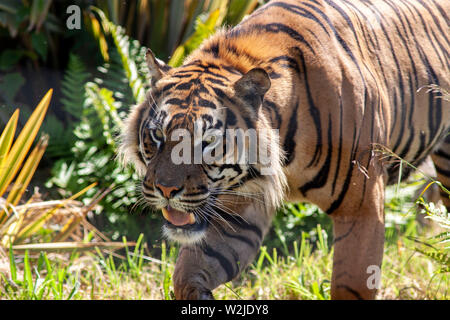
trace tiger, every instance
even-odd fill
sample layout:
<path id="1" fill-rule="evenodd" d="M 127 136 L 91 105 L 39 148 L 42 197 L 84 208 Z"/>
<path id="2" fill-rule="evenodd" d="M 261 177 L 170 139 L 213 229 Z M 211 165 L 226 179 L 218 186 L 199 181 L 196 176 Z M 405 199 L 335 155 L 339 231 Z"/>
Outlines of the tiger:
<path id="1" fill-rule="evenodd" d="M 330 216 L 333 224 L 333 256 L 330 299 L 375 299 L 379 285 L 370 285 L 371 270 L 381 268 L 385 235 L 384 216 L 385 187 L 400 176 L 398 163 L 382 161 L 381 147 L 416 167 L 429 156 L 433 159 L 440 182 L 450 188 L 450 106 L 437 91 L 422 89 L 431 84 L 450 88 L 449 0 L 275 0 L 261 6 L 235 26 L 220 28 L 187 56 L 180 67 L 170 67 L 148 50 L 146 56 L 150 82 L 145 101 L 133 107 L 128 115 L 121 134 L 120 154 L 125 165 L 132 164 L 142 179 L 141 190 L 147 204 L 162 211 L 164 219 L 163 233 L 169 239 L 179 242 L 180 247 L 172 279 L 175 299 L 214 299 L 212 291 L 220 285 L 236 278 L 255 258 L 277 210 L 285 201 L 313 203 Z M 228 145 L 224 132 L 237 129 L 266 131 L 257 143 L 269 150 L 270 174 L 263 174 L 264 164 L 250 161 L 239 162 L 231 155 L 228 162 L 220 160 L 226 153 L 208 162 L 192 160 L 188 148 L 186 154 L 191 161 L 174 161 L 174 151 L 181 142 L 173 137 L 178 129 L 194 135 L 196 131 L 204 150 L 219 139 Z M 220 133 L 212 139 L 205 134 L 209 129 Z M 442 193 L 442 200 L 449 209 L 450 199 Z M 184 144 L 194 148 L 194 142 Z"/>

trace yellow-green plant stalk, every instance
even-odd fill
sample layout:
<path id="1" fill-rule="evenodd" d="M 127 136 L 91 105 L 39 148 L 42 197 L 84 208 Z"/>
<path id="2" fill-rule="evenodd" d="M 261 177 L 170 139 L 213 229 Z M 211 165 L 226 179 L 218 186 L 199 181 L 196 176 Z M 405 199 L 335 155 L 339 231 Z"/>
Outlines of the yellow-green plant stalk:
<path id="1" fill-rule="evenodd" d="M 2 157 L 0 168 L 0 197 L 5 193 L 7 188 L 18 172 L 39 130 L 44 118 L 50 102 L 53 91 L 51 88 L 38 105 L 30 117 L 15 142 L 11 146 L 12 138 L 14 136 L 17 122 L 18 110 L 12 116 L 12 121 L 8 122 L 7 126 L 2 134 L 0 149 Z M 0 215 L 0 219 L 3 219 L 4 211 Z"/>

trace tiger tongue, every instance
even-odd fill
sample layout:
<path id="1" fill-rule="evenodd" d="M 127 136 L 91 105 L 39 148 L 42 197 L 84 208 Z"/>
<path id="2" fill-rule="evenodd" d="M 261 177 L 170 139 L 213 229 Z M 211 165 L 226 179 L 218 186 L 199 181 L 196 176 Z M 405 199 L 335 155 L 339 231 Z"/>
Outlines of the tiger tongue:
<path id="1" fill-rule="evenodd" d="M 192 213 L 188 213 L 177 210 L 169 206 L 166 207 L 168 208 L 163 208 L 162 211 L 164 218 L 174 225 L 177 226 L 181 226 L 189 224 L 194 224 L 195 222 L 195 218 L 193 214 Z"/>

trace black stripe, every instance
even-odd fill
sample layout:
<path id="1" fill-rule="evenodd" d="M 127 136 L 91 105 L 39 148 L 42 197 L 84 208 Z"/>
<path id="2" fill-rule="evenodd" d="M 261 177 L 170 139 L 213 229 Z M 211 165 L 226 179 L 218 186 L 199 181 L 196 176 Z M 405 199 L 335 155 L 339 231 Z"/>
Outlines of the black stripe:
<path id="1" fill-rule="evenodd" d="M 447 23 L 450 23 L 450 19 L 447 15 L 445 11 L 439 4 L 434 1 L 436 0 L 431 0 L 438 10 L 441 15 Z"/>
<path id="2" fill-rule="evenodd" d="M 370 121 L 371 119 L 370 137 L 370 141 L 373 142 L 378 142 L 378 140 L 374 140 L 374 135 L 375 129 L 374 131 L 375 111 L 375 104 L 376 102 L 374 98 L 372 104 L 369 108 L 370 111 L 371 109 L 371 114 Z M 359 206 L 359 208 L 361 208 L 365 199 L 365 196 L 367 184 L 367 179 L 366 175 L 364 175 L 363 186 L 363 191 L 361 196 L 361 200 Z M 369 170 L 369 166 L 372 158 L 372 147 L 370 147 L 370 149 L 368 153 L 368 159 L 365 167 L 368 171 Z M 365 106 L 365 110 L 367 110 L 366 102 L 367 103 L 368 103 L 368 99 L 367 98 L 368 95 L 367 90 L 364 95 Z"/>
<path id="3" fill-rule="evenodd" d="M 434 153 L 436 155 L 442 157 L 446 159 L 450 159 L 450 154 L 445 152 L 444 150 L 440 149 Z"/>
<path id="4" fill-rule="evenodd" d="M 411 99 L 411 103 L 409 109 L 410 113 L 408 121 L 408 125 L 409 129 L 410 132 L 409 137 L 403 149 L 399 154 L 400 158 L 405 158 L 406 154 L 409 152 L 412 142 L 414 141 L 415 133 L 414 127 L 412 121 L 413 121 L 413 117 L 415 102 L 414 93 L 413 95 L 414 90 L 414 86 L 412 83 L 412 78 L 410 73 L 409 78 L 409 87 Z M 415 71 L 415 66 L 414 69 Z"/>
<path id="5" fill-rule="evenodd" d="M 186 101 L 176 98 L 171 98 L 166 101 L 166 104 L 176 105 L 181 107 L 186 109 L 187 105 Z"/>
<path id="6" fill-rule="evenodd" d="M 212 89 L 219 99 L 220 98 L 222 100 L 228 100 L 229 98 L 222 89 L 220 89 L 216 87 L 212 87 Z"/>
<path id="7" fill-rule="evenodd" d="M 340 35 L 335 28 L 333 23 L 325 13 L 315 6 L 309 3 L 304 3 L 305 6 L 307 6 L 311 8 L 322 16 L 322 17 L 327 23 L 330 29 L 332 30 L 335 37 L 338 41 L 341 46 L 344 50 L 349 56 L 354 63 L 362 80 L 364 84 L 366 87 L 365 80 L 359 65 L 359 60 L 357 59 L 356 58 L 346 42 Z M 313 2 L 319 5 L 321 5 L 315 0 L 310 0 Z"/>
<path id="8" fill-rule="evenodd" d="M 309 108 L 309 113 L 313 119 L 316 130 L 317 139 L 317 143 L 315 147 L 314 155 L 310 162 L 308 163 L 307 168 L 311 166 L 311 165 L 319 160 L 321 155 L 322 149 L 322 128 L 320 118 L 320 110 L 316 106 L 313 99 L 310 88 L 309 84 L 307 71 L 306 64 L 302 51 L 296 47 L 302 67 L 305 86 L 307 96 L 307 100 Z M 295 49 L 293 48 L 290 50 L 292 51 Z"/>
<path id="9" fill-rule="evenodd" d="M 189 203 L 191 204 L 196 203 L 200 203 L 206 200 L 207 198 L 206 196 L 205 198 L 197 199 L 186 199 L 184 198 L 180 199 L 180 202 L 183 203 Z M 184 196 L 186 196 L 185 194 Z"/>
<path id="10" fill-rule="evenodd" d="M 208 190 L 206 186 L 203 185 L 199 187 L 196 187 L 196 189 L 201 189 L 201 191 L 194 192 L 190 193 L 186 193 L 182 196 L 188 197 L 192 197 L 195 196 L 204 195 L 208 193 Z"/>
<path id="11" fill-rule="evenodd" d="M 229 79 L 225 76 L 224 75 L 213 72 L 205 68 L 206 69 L 202 71 L 204 72 L 202 73 L 210 75 L 214 77 L 222 79 L 228 82 L 229 82 Z"/>
<path id="12" fill-rule="evenodd" d="M 265 99 L 264 98 L 263 104 L 263 108 L 270 112 L 271 119 L 272 124 L 272 128 L 276 128 L 279 129 L 281 124 L 282 119 L 280 114 L 279 111 L 279 107 L 273 102 L 269 100 Z M 275 115 L 275 119 L 272 118 L 272 114 L 274 114 Z"/>
<path id="13" fill-rule="evenodd" d="M 217 109 L 217 106 L 212 102 L 211 101 L 199 98 L 197 104 L 198 106 L 208 108 Z"/>
<path id="14" fill-rule="evenodd" d="M 393 104 L 394 114 L 394 118 L 392 128 L 396 127 L 397 117 L 397 113 L 399 110 L 400 114 L 399 118 L 400 124 L 400 131 L 398 135 L 396 143 L 394 145 L 393 150 L 395 153 L 404 135 L 404 131 L 405 123 L 406 118 L 404 113 L 405 111 L 404 99 L 405 95 L 404 88 L 402 73 L 402 69 L 398 60 L 395 47 L 393 44 L 383 23 L 380 20 L 380 26 L 387 41 L 390 47 L 390 50 L 396 66 L 398 82 L 398 86 L 400 93 L 400 101 L 398 101 L 397 92 L 396 88 L 391 88 L 395 91 L 392 92 L 394 100 L 394 106 Z"/>
<path id="15" fill-rule="evenodd" d="M 332 194 L 333 196 L 335 192 L 335 188 L 340 168 L 340 166 L 342 158 L 342 148 L 343 128 L 343 111 L 342 98 L 340 95 L 339 100 L 340 120 L 340 125 L 339 144 L 338 149 L 337 164 L 333 182 L 332 185 Z"/>
<path id="16" fill-rule="evenodd" d="M 304 37 L 296 31 L 288 26 L 284 24 L 280 23 L 270 23 L 268 24 L 252 24 L 250 28 L 247 30 L 242 27 L 235 27 L 229 31 L 226 37 L 231 38 L 235 38 L 245 34 L 252 33 L 256 31 L 260 32 L 277 33 L 283 33 L 287 35 L 293 39 L 300 42 L 304 44 L 314 53 L 314 49 Z"/>
<path id="17" fill-rule="evenodd" d="M 281 74 L 276 72 L 272 70 L 273 71 L 268 71 L 269 78 L 272 80 L 274 79 L 278 79 L 282 77 L 282 75 Z"/>
<path id="18" fill-rule="evenodd" d="M 350 227 L 344 234 L 340 235 L 333 240 L 333 245 L 349 236 L 352 232 L 356 224 L 357 220 L 355 219 Z"/>
<path id="19" fill-rule="evenodd" d="M 228 187 L 228 190 L 233 190 L 233 189 L 241 187 L 242 185 L 251 180 L 257 179 L 262 177 L 261 173 L 256 169 L 252 166 L 250 166 L 248 171 L 246 172 L 244 176 L 240 176 L 238 175 L 232 179 L 240 178 L 239 179 L 238 182 Z"/>
<path id="20" fill-rule="evenodd" d="M 447 45 L 450 45 L 448 38 L 448 30 L 444 31 L 440 23 L 438 18 L 436 17 L 434 13 L 428 5 L 422 0 L 418 0 L 418 1 L 428 12 L 431 16 L 433 20 L 436 27 L 437 27 L 441 34 L 444 39 L 445 40 L 446 40 Z"/>
<path id="21" fill-rule="evenodd" d="M 250 54 L 241 47 L 238 47 L 230 43 L 226 43 L 225 46 L 226 52 L 231 53 L 239 57 L 241 56 L 245 56 L 252 64 L 258 64 L 259 60 L 259 58 Z"/>
<path id="22" fill-rule="evenodd" d="M 252 248 L 257 248 L 259 245 L 259 243 L 256 243 L 246 236 L 238 233 L 237 232 L 232 234 L 225 230 L 221 225 L 217 224 L 214 226 L 225 236 L 229 238 L 235 239 L 237 240 L 245 243 Z"/>
<path id="23" fill-rule="evenodd" d="M 342 288 L 353 294 L 358 300 L 364 300 L 359 293 L 355 290 L 346 285 L 337 285 L 337 288 L 340 289 Z"/>
<path id="24" fill-rule="evenodd" d="M 234 68 L 230 66 L 224 66 L 222 65 L 221 67 L 230 73 L 238 75 L 242 75 L 243 74 Z"/>
<path id="25" fill-rule="evenodd" d="M 278 56 L 269 60 L 270 63 L 276 63 L 280 61 L 287 62 L 287 64 L 280 64 L 281 67 L 284 67 L 289 68 L 295 70 L 297 74 L 300 74 L 300 69 L 298 65 L 297 60 L 291 57 L 286 55 L 281 55 L 283 56 Z"/>
<path id="26" fill-rule="evenodd" d="M 163 92 L 164 92 L 170 89 L 174 86 L 178 84 L 178 82 L 174 82 L 172 83 L 167 84 L 160 90 Z"/>
<path id="27" fill-rule="evenodd" d="M 443 53 L 448 55 L 448 54 L 447 50 L 443 49 L 443 52 L 440 52 L 435 46 L 435 42 L 439 44 L 441 48 L 443 48 L 442 47 L 439 40 L 435 41 L 432 40 L 430 35 L 433 35 L 436 39 L 436 37 L 432 28 L 430 33 L 428 28 L 429 24 L 424 19 L 420 10 L 414 6 L 414 3 L 411 3 L 407 2 L 409 3 L 404 3 L 410 12 L 412 16 L 418 16 L 425 34 L 427 36 L 428 40 L 437 54 L 438 58 L 440 59 L 439 53 Z M 443 35 L 444 40 L 446 41 L 447 45 L 449 45 L 448 35 Z M 413 9 L 415 13 L 412 12 L 411 8 Z M 415 37 L 412 38 L 415 40 Z M 417 43 L 416 41 L 416 45 L 417 47 Z"/>
<path id="28" fill-rule="evenodd" d="M 209 174 L 203 166 L 202 165 L 202 170 L 210 181 L 215 182 L 219 181 L 224 179 L 224 176 L 221 176 L 217 178 L 215 178 L 209 175 Z"/>
<path id="29" fill-rule="evenodd" d="M 192 81 L 191 79 L 191 81 L 178 84 L 175 88 L 175 90 L 190 90 L 193 85 L 194 85 L 195 81 Z"/>
<path id="30" fill-rule="evenodd" d="M 211 52 L 216 59 L 219 55 L 219 45 L 218 43 L 214 43 L 208 48 L 203 49 L 203 51 L 207 52 Z"/>
<path id="31" fill-rule="evenodd" d="M 434 164 L 436 171 L 438 174 L 443 175 L 447 177 L 450 177 L 450 169 L 446 169 L 442 168 L 435 164 Z"/>
<path id="32" fill-rule="evenodd" d="M 353 168 L 354 152 L 353 148 L 357 145 L 358 141 L 355 142 L 356 134 L 356 124 L 354 124 L 353 146 L 352 147 L 351 157 L 349 162 L 349 169 L 348 167 L 346 178 L 343 185 L 340 193 L 337 199 L 333 201 L 329 208 L 324 211 L 328 214 L 332 214 L 341 204 L 348 190 L 352 176 Z"/>
<path id="33" fill-rule="evenodd" d="M 137 154 L 140 161 L 144 164 L 146 164 L 145 160 L 143 157 L 143 156 L 139 150 L 139 148 L 141 144 L 141 137 L 142 131 L 143 125 L 142 127 L 143 116 L 144 112 L 148 109 L 144 108 L 140 108 L 138 112 L 137 122 L 139 127 L 139 131 L 137 133 Z M 151 106 L 151 110 L 153 109 Z"/>
<path id="34" fill-rule="evenodd" d="M 148 198 L 152 198 L 159 199 L 159 197 L 154 195 L 154 194 L 151 193 L 146 190 L 142 189 L 141 192 Z M 154 192 L 154 190 L 151 191 Z"/>
<path id="35" fill-rule="evenodd" d="M 317 189 L 323 187 L 328 180 L 328 178 L 332 156 L 332 127 L 331 114 L 329 114 L 328 129 L 328 145 L 327 154 L 325 158 L 325 161 L 321 169 L 319 170 L 314 178 L 303 185 L 299 189 L 304 196 L 311 189 Z"/>
<path id="36" fill-rule="evenodd" d="M 253 224 L 251 224 L 244 219 L 238 215 L 233 214 L 229 214 L 219 209 L 214 210 L 219 214 L 221 218 L 222 218 L 228 222 L 240 228 L 241 229 L 253 232 L 257 235 L 259 239 L 262 239 L 263 235 L 261 229 L 257 226 Z"/>
<path id="37" fill-rule="evenodd" d="M 233 111 L 228 108 L 226 110 L 226 127 L 228 128 L 237 124 L 237 121 L 236 116 Z"/>
<path id="38" fill-rule="evenodd" d="M 423 157 L 423 155 L 422 155 L 426 147 L 426 143 L 425 142 L 426 136 L 425 132 L 421 131 L 419 135 L 419 138 L 420 142 L 418 150 L 414 156 L 414 158 L 413 156 L 414 161 Z"/>
<path id="39" fill-rule="evenodd" d="M 299 107 L 300 103 L 298 100 L 293 111 L 289 119 L 289 121 L 286 134 L 284 138 L 283 146 L 283 150 L 285 154 L 286 158 L 285 162 L 282 164 L 285 166 L 289 165 L 294 159 L 295 155 L 295 148 L 297 144 L 295 141 L 295 134 L 297 131 L 297 111 Z"/>
<path id="40" fill-rule="evenodd" d="M 329 35 L 328 31 L 319 19 L 316 17 L 309 11 L 302 7 L 290 4 L 279 2 L 272 2 L 274 3 L 270 3 L 262 9 L 259 13 L 261 13 L 266 10 L 272 7 L 278 7 L 293 13 L 311 20 L 320 25 L 323 30 Z"/>
<path id="41" fill-rule="evenodd" d="M 344 19 L 347 23 L 351 30 L 353 34 L 360 52 L 361 54 L 362 50 L 360 44 L 360 37 L 358 33 L 356 31 L 352 21 L 345 11 L 338 5 L 334 2 L 330 0 L 325 0 L 325 2 L 336 10 Z"/>
<path id="42" fill-rule="evenodd" d="M 238 270 L 234 270 L 232 263 L 223 255 L 219 252 L 213 249 L 209 246 L 209 245 L 205 244 L 201 246 L 201 250 L 202 250 L 204 254 L 217 260 L 224 270 L 227 275 L 227 279 L 226 282 L 227 282 L 233 279 Z"/>
<path id="43" fill-rule="evenodd" d="M 212 83 L 220 85 L 225 86 L 225 83 L 221 80 L 210 77 L 206 77 L 204 80 L 209 82 L 213 82 Z"/>
<path id="44" fill-rule="evenodd" d="M 447 50 L 446 49 L 442 47 L 442 45 L 438 39 L 437 40 L 436 35 L 433 29 L 428 23 L 424 19 L 422 15 L 419 11 L 415 6 L 411 4 L 411 6 L 415 11 L 421 22 L 426 35 L 436 54 L 442 65 L 444 65 L 444 61 L 441 59 L 441 55 L 443 52 L 444 56 L 447 52 Z M 435 43 L 436 43 L 440 46 L 441 50 L 441 51 L 436 48 Z M 448 41 L 445 35 L 444 34 L 444 38 L 448 45 Z M 436 41 L 431 40 L 431 35 L 433 36 Z M 447 66 L 449 65 L 447 61 Z M 428 27 L 430 26 L 430 30 Z M 435 23 L 436 25 L 436 20 Z"/>

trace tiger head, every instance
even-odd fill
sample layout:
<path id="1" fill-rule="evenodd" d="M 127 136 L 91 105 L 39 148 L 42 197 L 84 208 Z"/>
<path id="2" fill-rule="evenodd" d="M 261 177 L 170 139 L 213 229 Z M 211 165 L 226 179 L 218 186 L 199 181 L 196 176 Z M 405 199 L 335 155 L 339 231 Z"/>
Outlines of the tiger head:
<path id="1" fill-rule="evenodd" d="M 215 222 L 219 223 L 224 214 L 240 214 L 232 210 L 234 202 L 241 201 L 260 201 L 273 208 L 281 201 L 285 184 L 284 175 L 281 168 L 282 155 L 277 140 L 277 132 L 271 129 L 261 109 L 264 96 L 270 87 L 270 80 L 264 69 L 256 68 L 243 73 L 233 69 L 198 60 L 189 61 L 179 68 L 171 68 L 158 59 L 148 50 L 146 58 L 152 81 L 144 102 L 133 108 L 124 126 L 120 151 L 124 163 L 132 163 L 142 178 L 142 194 L 145 201 L 153 207 L 161 210 L 166 221 L 163 231 L 168 238 L 184 243 L 197 243 L 203 238 L 208 227 Z M 255 151 L 267 157 L 262 162 L 261 157 L 255 156 Z"/>

